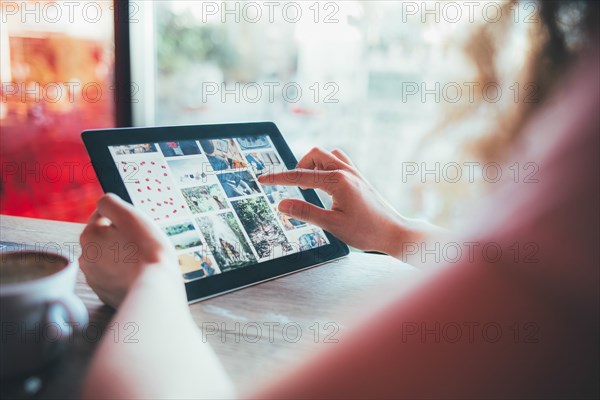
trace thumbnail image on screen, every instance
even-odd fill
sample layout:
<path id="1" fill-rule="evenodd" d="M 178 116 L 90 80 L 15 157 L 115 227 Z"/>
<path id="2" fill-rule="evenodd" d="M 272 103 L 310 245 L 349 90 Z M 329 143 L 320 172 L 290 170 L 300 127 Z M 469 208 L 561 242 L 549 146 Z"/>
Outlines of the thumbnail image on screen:
<path id="1" fill-rule="evenodd" d="M 304 199 L 297 187 L 263 186 L 255 179 L 262 174 L 286 170 L 279 154 L 267 135 L 234 138 L 175 141 L 109 146 L 109 150 L 134 205 L 154 220 L 170 240 L 178 254 L 180 268 L 185 281 L 192 281 L 329 244 L 328 240 L 322 229 L 277 212 L 279 201 L 287 198 Z"/>

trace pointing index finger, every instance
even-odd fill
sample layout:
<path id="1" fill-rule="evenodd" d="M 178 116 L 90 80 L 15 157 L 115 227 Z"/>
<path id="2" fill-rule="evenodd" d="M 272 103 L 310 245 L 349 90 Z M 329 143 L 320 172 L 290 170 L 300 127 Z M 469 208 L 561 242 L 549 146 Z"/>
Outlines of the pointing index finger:
<path id="1" fill-rule="evenodd" d="M 299 186 L 303 188 L 321 189 L 330 194 L 334 191 L 335 187 L 340 181 L 340 171 L 336 170 L 329 171 L 300 169 L 293 170 L 275 173 L 261 176 L 258 178 L 260 183 L 266 185 Z"/>

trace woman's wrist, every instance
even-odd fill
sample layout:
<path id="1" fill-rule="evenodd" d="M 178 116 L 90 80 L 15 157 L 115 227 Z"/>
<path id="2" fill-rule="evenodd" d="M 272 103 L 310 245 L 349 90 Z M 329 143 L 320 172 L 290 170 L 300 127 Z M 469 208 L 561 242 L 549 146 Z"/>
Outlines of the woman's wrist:
<path id="1" fill-rule="evenodd" d="M 143 265 L 140 270 L 139 274 L 131 289 L 142 287 L 145 288 L 156 288 L 156 286 L 168 287 L 185 293 L 185 287 L 177 266 L 173 261 L 164 261 L 162 262 Z"/>
<path id="2" fill-rule="evenodd" d="M 406 252 L 413 252 L 417 249 L 420 249 L 422 243 L 426 242 L 428 238 L 443 232 L 443 229 L 423 220 L 407 218 L 398 215 L 387 227 L 384 233 L 381 249 L 378 250 L 396 258 L 403 260 Z"/>
<path id="3" fill-rule="evenodd" d="M 170 261 L 163 261 L 155 263 L 149 263 L 142 266 L 137 280 L 149 281 L 148 283 L 160 282 L 179 283 L 181 282 L 181 277 L 178 269 L 174 262 Z"/>

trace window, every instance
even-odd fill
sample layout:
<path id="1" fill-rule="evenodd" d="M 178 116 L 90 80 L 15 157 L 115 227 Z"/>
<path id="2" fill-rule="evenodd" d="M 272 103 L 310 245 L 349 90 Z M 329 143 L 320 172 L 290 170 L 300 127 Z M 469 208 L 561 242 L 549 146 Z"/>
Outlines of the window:
<path id="1" fill-rule="evenodd" d="M 93 210 L 101 191 L 80 138 L 81 130 L 114 126 L 114 111 L 112 91 L 114 54 L 112 1 L 89 1 L 67 2 L 43 1 L 3 1 L 0 9 L 1 95 L 0 109 L 1 143 L 0 153 L 2 164 L 0 212 L 4 214 L 82 222 L 86 221 Z"/>
<path id="2" fill-rule="evenodd" d="M 410 216 L 425 217 L 446 225 L 453 225 L 462 214 L 452 206 L 456 198 L 463 198 L 471 188 L 454 184 L 452 163 L 461 162 L 465 135 L 485 131 L 484 123 L 490 114 L 482 114 L 461 127 L 460 132 L 436 135 L 440 128 L 440 117 L 467 102 L 469 86 L 475 71 L 464 51 L 465 39 L 477 25 L 492 21 L 500 3 L 478 3 L 470 16 L 463 3 L 449 7 L 443 2 L 360 1 L 278 2 L 153 1 L 139 3 L 139 18 L 132 22 L 133 78 L 137 91 L 134 118 L 136 125 L 191 124 L 267 120 L 276 122 L 298 157 L 314 146 L 344 149 L 376 188 L 400 211 Z M 517 70 L 525 49 L 525 29 L 516 30 L 513 39 L 507 39 L 506 48 L 513 55 L 509 63 Z M 155 21 L 152 30 L 141 21 Z"/>

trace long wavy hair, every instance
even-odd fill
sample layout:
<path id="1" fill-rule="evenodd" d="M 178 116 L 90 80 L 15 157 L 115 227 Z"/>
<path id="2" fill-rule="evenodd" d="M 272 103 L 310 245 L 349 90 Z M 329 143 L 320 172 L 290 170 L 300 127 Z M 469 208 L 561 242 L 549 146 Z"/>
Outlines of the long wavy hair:
<path id="1" fill-rule="evenodd" d="M 494 113 L 494 123 L 487 134 L 483 135 L 480 140 L 473 141 L 466 146 L 467 152 L 477 154 L 483 160 L 505 160 L 513 145 L 519 138 L 525 124 L 532 114 L 551 94 L 568 67 L 580 53 L 592 46 L 598 46 L 599 20 L 600 2 L 579 0 L 570 1 L 540 1 L 533 3 L 537 12 L 536 21 L 530 28 L 529 49 L 526 60 L 517 80 L 530 86 L 535 92 L 535 98 L 529 102 L 514 102 L 506 107 L 494 107 L 490 111 Z M 488 23 L 481 25 L 466 43 L 465 52 L 475 65 L 477 73 L 476 81 L 482 83 L 499 82 L 501 75 L 497 64 L 498 55 L 505 42 L 507 33 L 510 29 L 511 18 L 504 18 L 497 23 Z M 480 93 L 474 103 L 448 112 L 438 129 L 464 119 L 483 106 L 484 102 Z M 517 0 L 510 0 L 502 5 L 503 15 L 510 15 L 510 10 L 519 5 Z"/>

